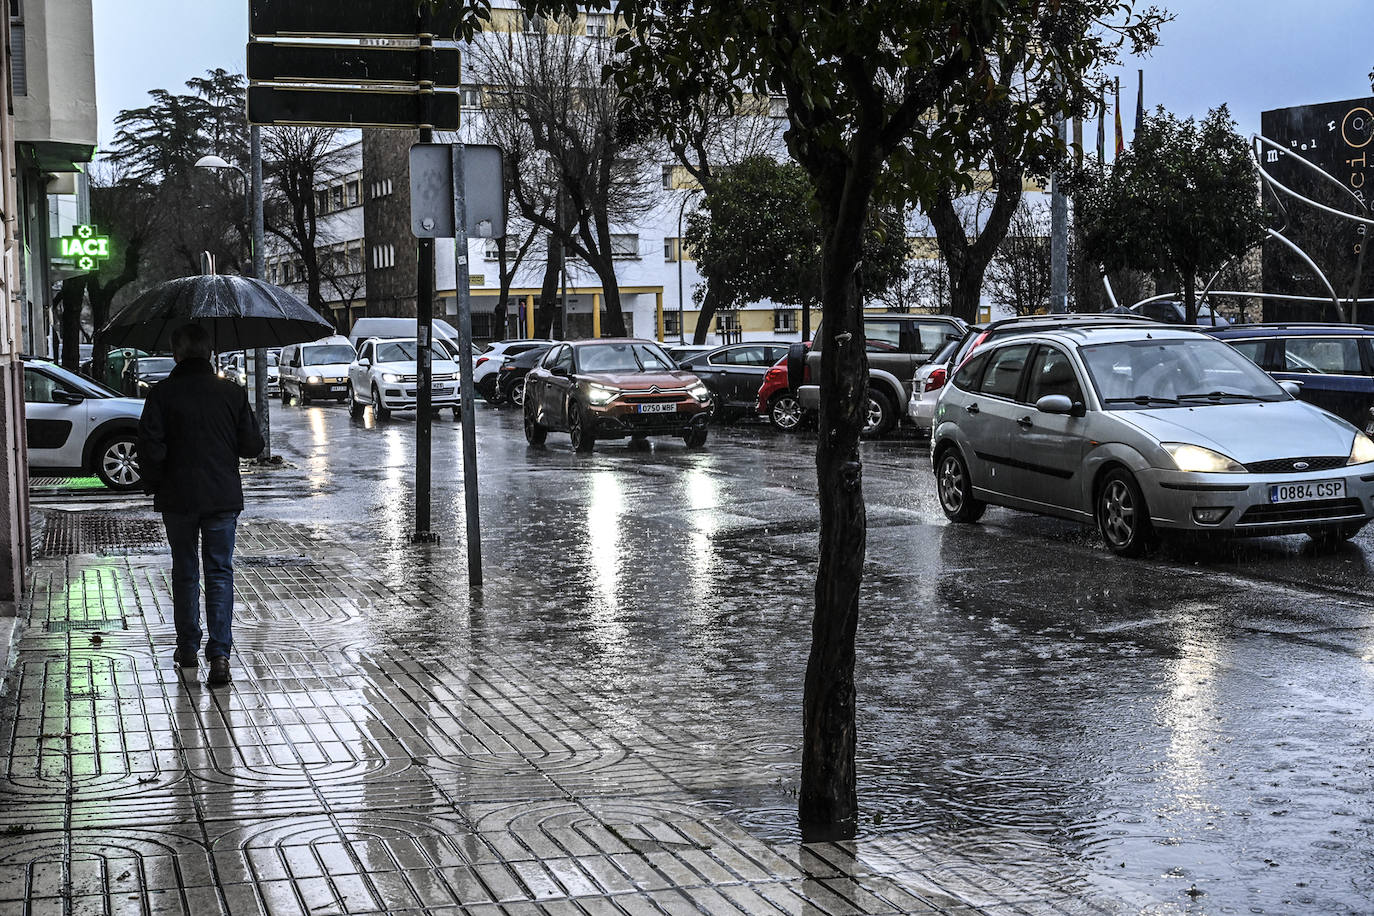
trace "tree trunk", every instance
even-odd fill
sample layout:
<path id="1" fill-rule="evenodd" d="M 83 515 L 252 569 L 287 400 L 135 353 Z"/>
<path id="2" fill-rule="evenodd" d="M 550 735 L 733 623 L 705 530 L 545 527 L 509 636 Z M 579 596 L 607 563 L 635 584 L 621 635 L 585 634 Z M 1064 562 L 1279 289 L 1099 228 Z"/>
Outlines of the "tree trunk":
<path id="1" fill-rule="evenodd" d="M 1196 325 L 1198 316 L 1198 308 L 1196 300 L 1196 281 L 1194 273 L 1189 269 L 1185 269 L 1183 273 L 1184 300 L 1185 310 L 1185 323 L 1189 325 Z"/>
<path id="2" fill-rule="evenodd" d="M 623 313 L 618 282 L 612 257 L 608 255 L 602 258 L 588 261 L 601 282 L 603 293 L 602 299 L 605 311 L 605 316 L 601 323 L 602 337 L 623 337 L 628 336 Z"/>
<path id="3" fill-rule="evenodd" d="M 507 327 L 508 299 L 510 292 L 513 271 L 509 269 L 505 238 L 501 238 L 497 240 L 498 264 L 498 274 L 500 286 L 496 305 L 493 309 L 492 316 L 493 340 L 503 340 L 507 335 Z"/>
<path id="4" fill-rule="evenodd" d="M 970 241 L 951 194 L 943 191 L 938 194 L 929 216 L 937 238 L 938 245 L 947 265 L 950 287 L 950 313 L 971 324 L 977 321 L 986 270 L 1006 236 L 1013 216 L 1021 200 L 1023 175 L 1019 167 L 1003 167 L 996 172 L 997 190 L 993 205 L 986 220 Z"/>
<path id="5" fill-rule="evenodd" d="M 866 551 L 866 510 L 863 496 L 859 438 L 865 414 L 868 370 L 863 329 L 861 279 L 858 275 L 863 227 L 877 169 L 870 152 L 852 166 L 829 187 L 817 187 L 827 231 L 822 258 L 822 341 L 817 469 L 821 531 L 811 651 L 804 679 L 804 737 L 799 812 L 804 840 L 811 842 L 841 840 L 855 836 L 858 813 L 855 764 L 855 645 L 861 580 Z M 859 151 L 871 145 L 855 141 Z"/>
<path id="6" fill-rule="evenodd" d="M 73 372 L 78 371 L 80 362 L 79 349 L 82 312 L 85 288 L 88 281 L 88 274 L 65 278 L 62 282 L 61 295 L 62 304 L 61 321 L 61 331 L 62 345 L 60 362 L 63 367 Z"/>
<path id="7" fill-rule="evenodd" d="M 704 345 L 710 332 L 711 322 L 721 306 L 720 286 L 708 276 L 706 280 L 706 289 L 694 330 L 693 345 Z"/>
<path id="8" fill-rule="evenodd" d="M 559 277 L 564 256 L 563 246 L 555 233 L 550 232 L 547 245 L 548 253 L 536 317 L 536 331 L 530 336 L 547 339 L 551 339 L 553 326 L 557 311 L 557 303 L 559 292 Z"/>

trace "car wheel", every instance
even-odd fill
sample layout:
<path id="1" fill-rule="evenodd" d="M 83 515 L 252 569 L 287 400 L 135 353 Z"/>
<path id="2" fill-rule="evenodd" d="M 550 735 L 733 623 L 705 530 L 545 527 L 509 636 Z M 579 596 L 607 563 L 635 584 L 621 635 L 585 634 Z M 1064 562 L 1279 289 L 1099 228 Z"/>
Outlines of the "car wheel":
<path id="1" fill-rule="evenodd" d="M 305 393 L 303 388 L 298 395 L 298 401 L 301 406 L 309 406 L 312 402 L 312 398 Z"/>
<path id="2" fill-rule="evenodd" d="M 356 419 L 362 417 L 364 410 L 364 406 L 357 400 L 355 391 L 350 381 L 347 387 L 346 399 L 349 406 L 349 413 L 351 417 Z"/>
<path id="3" fill-rule="evenodd" d="M 684 442 L 689 449 L 698 449 L 704 447 L 707 441 L 708 435 L 708 429 L 704 426 L 689 428 L 683 435 Z"/>
<path id="4" fill-rule="evenodd" d="M 94 469 L 97 476 L 107 488 L 118 491 L 129 491 L 137 488 L 141 481 L 141 473 L 137 461 L 136 438 L 134 434 L 126 432 L 116 434 L 104 440 L 94 453 Z"/>
<path id="5" fill-rule="evenodd" d="M 1096 515 L 1099 529 L 1109 549 L 1121 557 L 1137 557 L 1145 555 L 1154 546 L 1155 534 L 1143 495 L 1133 476 L 1125 469 L 1117 468 L 1108 473 L 1099 490 L 1096 502 Z"/>
<path id="6" fill-rule="evenodd" d="M 803 411 L 797 393 L 789 390 L 774 395 L 770 400 L 768 406 L 768 418 L 770 423 L 775 429 L 785 432 L 793 432 L 801 426 L 803 418 Z"/>
<path id="7" fill-rule="evenodd" d="M 374 383 L 371 390 L 372 404 L 375 416 L 379 419 L 388 419 L 391 414 L 391 410 L 385 407 L 382 401 L 379 389 Z"/>
<path id="8" fill-rule="evenodd" d="M 282 404 L 287 406 L 290 402 L 290 396 L 284 384 L 279 390 L 279 397 Z"/>
<path id="9" fill-rule="evenodd" d="M 508 389 L 506 398 L 516 407 L 523 408 L 525 401 L 525 387 L 523 380 L 517 382 Z"/>
<path id="10" fill-rule="evenodd" d="M 595 438 L 589 427 L 588 419 L 581 405 L 574 400 L 570 399 L 567 405 L 567 420 L 571 442 L 574 450 L 580 453 L 589 453 L 594 449 Z"/>
<path id="11" fill-rule="evenodd" d="M 867 407 L 864 426 L 861 431 L 861 436 L 865 438 L 879 438 L 887 434 L 896 423 L 896 414 L 890 398 L 882 392 L 870 390 L 867 395 Z"/>
<path id="12" fill-rule="evenodd" d="M 540 446 L 544 445 L 549 430 L 537 422 L 535 416 L 535 412 L 532 405 L 523 410 L 525 435 L 529 446 Z"/>
<path id="13" fill-rule="evenodd" d="M 986 503 L 974 498 L 969 470 L 957 447 L 950 446 L 941 454 L 936 467 L 937 492 L 942 509 L 951 521 L 958 523 L 972 523 L 978 521 L 986 511 Z"/>

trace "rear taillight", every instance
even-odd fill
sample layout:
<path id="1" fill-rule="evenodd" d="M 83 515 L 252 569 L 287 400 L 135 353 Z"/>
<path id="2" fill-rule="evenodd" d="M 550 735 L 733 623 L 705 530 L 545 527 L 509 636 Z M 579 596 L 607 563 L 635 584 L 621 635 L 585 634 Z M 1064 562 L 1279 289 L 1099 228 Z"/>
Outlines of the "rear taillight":
<path id="1" fill-rule="evenodd" d="M 475 363 L 474 368 L 481 365 L 489 360 L 489 357 L 485 356 L 479 356 Z"/>
<path id="2" fill-rule="evenodd" d="M 767 370 L 764 379 L 764 384 L 777 384 L 786 381 L 787 371 L 786 367 L 774 366 Z"/>
<path id="3" fill-rule="evenodd" d="M 924 385 L 924 391 L 930 391 L 937 390 L 943 387 L 947 379 L 947 369 L 942 367 L 934 369 L 927 378 Z"/>

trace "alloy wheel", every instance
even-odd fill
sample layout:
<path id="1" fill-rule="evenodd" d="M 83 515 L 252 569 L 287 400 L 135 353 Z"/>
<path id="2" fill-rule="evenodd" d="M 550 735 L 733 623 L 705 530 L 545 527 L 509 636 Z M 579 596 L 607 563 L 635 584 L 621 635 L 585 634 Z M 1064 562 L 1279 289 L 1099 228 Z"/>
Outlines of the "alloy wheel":
<path id="1" fill-rule="evenodd" d="M 938 483 L 939 497 L 943 507 L 949 514 L 958 514 L 963 507 L 966 499 L 966 480 L 961 462 L 954 454 L 947 454 L 941 462 Z"/>
<path id="2" fill-rule="evenodd" d="M 884 407 L 870 393 L 867 397 L 867 408 L 863 433 L 870 434 L 879 428 L 885 419 Z"/>
<path id="3" fill-rule="evenodd" d="M 101 453 L 101 478 L 121 488 L 131 488 L 139 482 L 140 476 L 136 453 L 136 443 L 128 437 L 112 440 Z"/>
<path id="4" fill-rule="evenodd" d="M 523 407 L 525 400 L 525 387 L 523 382 L 517 382 L 510 390 L 508 395 L 511 403 L 518 407 Z"/>
<path id="5" fill-rule="evenodd" d="M 1102 529 L 1104 534 L 1115 546 L 1122 546 L 1130 543 L 1134 535 L 1137 522 L 1137 510 L 1133 494 L 1123 480 L 1113 480 L 1108 483 L 1102 497 Z"/>
<path id="6" fill-rule="evenodd" d="M 803 414 L 799 400 L 795 394 L 786 393 L 776 396 L 773 400 L 769 416 L 774 426 L 782 431 L 790 431 L 796 429 L 801 423 Z"/>

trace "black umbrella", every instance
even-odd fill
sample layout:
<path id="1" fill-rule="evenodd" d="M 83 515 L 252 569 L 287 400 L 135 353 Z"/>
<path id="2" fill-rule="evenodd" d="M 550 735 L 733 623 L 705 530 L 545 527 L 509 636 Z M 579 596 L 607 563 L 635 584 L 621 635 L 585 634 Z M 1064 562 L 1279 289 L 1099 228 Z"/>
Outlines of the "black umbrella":
<path id="1" fill-rule="evenodd" d="M 216 351 L 222 352 L 263 347 L 274 348 L 289 344 L 313 341 L 335 333 L 331 323 L 287 291 L 261 280 L 229 275 L 199 275 L 169 280 L 149 290 L 111 319 L 104 330 L 104 338 L 110 347 L 134 347 L 153 352 L 170 350 L 170 336 L 175 329 L 186 323 L 197 323 L 209 332 Z"/>

